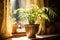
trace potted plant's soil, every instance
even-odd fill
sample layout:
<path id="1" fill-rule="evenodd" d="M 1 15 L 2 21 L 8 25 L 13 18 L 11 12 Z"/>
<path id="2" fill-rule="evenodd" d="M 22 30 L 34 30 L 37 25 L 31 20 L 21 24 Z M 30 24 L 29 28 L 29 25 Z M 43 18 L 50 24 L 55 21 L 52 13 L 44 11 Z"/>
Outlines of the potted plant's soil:
<path id="1" fill-rule="evenodd" d="M 31 25 L 32 24 L 27 24 L 23 26 L 25 26 L 26 36 L 27 34 L 28 38 L 35 38 L 37 36 L 35 36 L 38 31 L 39 27 L 39 24 L 35 24 Z"/>

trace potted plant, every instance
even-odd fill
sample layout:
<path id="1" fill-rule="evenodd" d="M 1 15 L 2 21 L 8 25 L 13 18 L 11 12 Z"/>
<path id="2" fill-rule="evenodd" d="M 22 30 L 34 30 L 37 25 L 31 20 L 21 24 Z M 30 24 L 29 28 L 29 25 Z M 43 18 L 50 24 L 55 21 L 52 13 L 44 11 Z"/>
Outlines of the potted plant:
<path id="1" fill-rule="evenodd" d="M 13 27 L 12 33 L 16 33 L 17 32 L 18 24 L 16 21 L 16 18 L 13 18 L 12 29 Z"/>
<path id="2" fill-rule="evenodd" d="M 36 22 L 37 19 L 41 19 L 41 18 L 50 21 L 50 19 L 49 16 L 54 16 L 55 15 L 55 13 L 53 14 L 48 13 L 48 14 L 45 13 L 45 9 L 46 9 L 46 11 L 49 11 L 49 9 L 47 7 L 39 8 L 37 5 L 31 5 L 29 8 L 20 8 L 14 11 L 14 13 L 16 13 L 19 12 L 19 16 L 17 16 L 21 19 L 24 17 L 27 18 L 29 22 L 29 24 L 25 24 L 26 32 L 28 37 L 35 37 L 35 34 L 37 33 L 39 27 L 39 25 L 36 24 L 40 24 L 40 23 Z M 33 25 L 34 27 L 32 27 Z M 34 25 L 36 25 L 34 26 Z M 49 15 L 49 16 L 48 16 Z M 36 27 L 35 27 L 36 26 Z M 37 27 L 38 26 L 38 27 Z"/>
<path id="3" fill-rule="evenodd" d="M 34 35 L 38 32 L 39 24 L 35 24 L 35 20 L 36 20 L 38 16 L 36 16 L 40 13 L 37 13 L 38 11 L 37 12 L 38 8 L 35 4 L 34 6 L 32 5 L 31 7 L 26 9 L 24 8 L 20 8 L 14 11 L 14 13 L 15 13 L 19 12 L 19 16 L 17 16 L 21 19 L 20 20 L 24 17 L 24 18 L 28 19 L 29 23 L 28 25 L 27 23 L 24 25 L 26 30 L 27 35 L 29 38 L 33 38 L 37 36 Z M 36 6 L 35 8 L 33 7 Z"/>

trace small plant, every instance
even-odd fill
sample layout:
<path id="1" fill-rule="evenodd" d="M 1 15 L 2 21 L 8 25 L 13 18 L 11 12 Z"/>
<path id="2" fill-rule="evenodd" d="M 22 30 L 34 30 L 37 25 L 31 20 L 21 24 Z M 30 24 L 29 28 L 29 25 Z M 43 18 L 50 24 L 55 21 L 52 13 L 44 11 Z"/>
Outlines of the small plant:
<path id="1" fill-rule="evenodd" d="M 26 17 L 28 20 L 30 25 L 31 24 L 35 24 L 35 22 L 38 17 L 41 18 L 45 19 L 49 21 L 50 21 L 50 18 L 54 18 L 54 17 L 56 14 L 52 9 L 48 7 L 44 7 L 40 8 L 36 5 L 31 5 L 30 8 L 20 8 L 14 11 L 15 15 L 18 11 L 19 12 L 19 16 L 18 16 L 20 19 L 24 17 Z"/>

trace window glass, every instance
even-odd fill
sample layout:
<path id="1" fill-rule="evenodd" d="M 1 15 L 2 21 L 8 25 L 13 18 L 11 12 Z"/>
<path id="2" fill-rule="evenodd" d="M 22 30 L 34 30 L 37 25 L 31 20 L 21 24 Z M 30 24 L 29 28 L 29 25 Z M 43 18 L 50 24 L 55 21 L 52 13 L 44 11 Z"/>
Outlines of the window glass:
<path id="1" fill-rule="evenodd" d="M 14 19 L 12 21 L 13 21 L 13 33 L 15 33 L 15 32 L 25 32 L 25 28 L 24 28 L 24 25 L 25 23 L 28 23 L 27 19 L 24 17 L 22 19 L 19 19 L 18 15 L 19 16 L 19 12 L 17 12 L 17 14 L 14 14 L 14 10 L 15 10 L 22 7 L 22 8 L 26 8 L 26 0 L 11 0 L 11 9 L 13 10 L 11 12 L 12 12 L 12 18 Z M 16 25 L 17 27 L 15 27 Z M 23 14 L 23 13 L 22 13 Z M 23 16 L 24 16 L 24 15 Z"/>

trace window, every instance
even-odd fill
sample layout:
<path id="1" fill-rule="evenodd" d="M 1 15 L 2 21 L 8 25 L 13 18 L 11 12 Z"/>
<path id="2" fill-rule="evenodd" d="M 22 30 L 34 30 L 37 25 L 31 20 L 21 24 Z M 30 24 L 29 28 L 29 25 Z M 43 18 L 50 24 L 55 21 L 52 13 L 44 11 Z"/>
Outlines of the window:
<path id="1" fill-rule="evenodd" d="M 18 16 L 19 16 L 18 11 L 17 14 L 14 14 L 14 10 L 15 10 L 22 7 L 25 8 L 26 8 L 26 0 L 11 0 L 11 4 L 12 12 L 11 10 L 12 14 L 12 17 L 13 21 L 12 19 L 13 23 L 13 33 L 20 32 L 25 32 L 24 26 L 22 25 L 26 22 L 25 18 L 23 18 L 20 20 Z M 24 16 L 24 15 L 23 14 L 23 16 Z"/>

